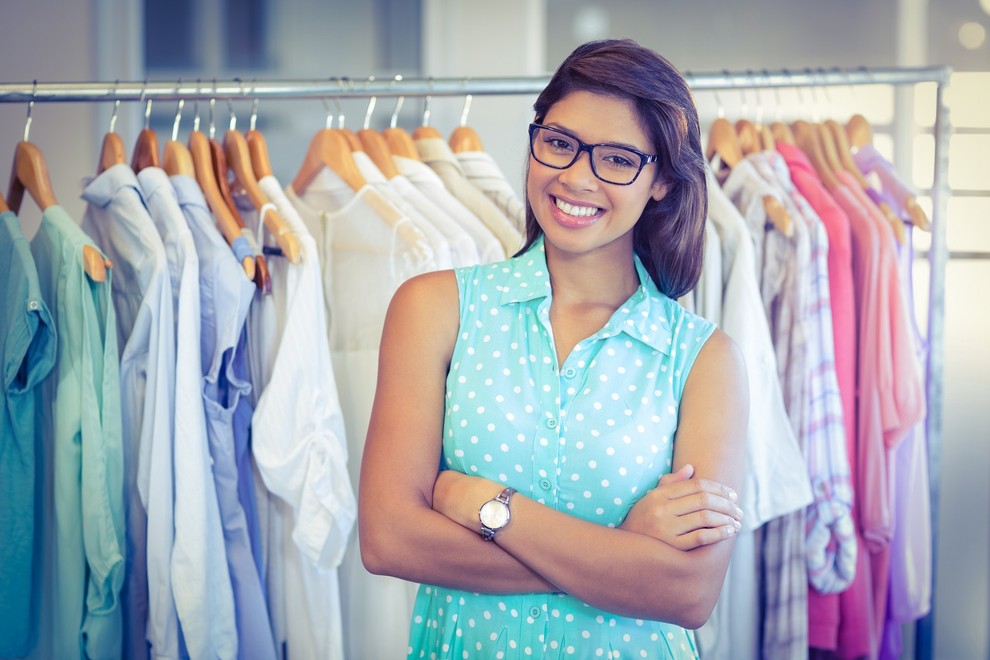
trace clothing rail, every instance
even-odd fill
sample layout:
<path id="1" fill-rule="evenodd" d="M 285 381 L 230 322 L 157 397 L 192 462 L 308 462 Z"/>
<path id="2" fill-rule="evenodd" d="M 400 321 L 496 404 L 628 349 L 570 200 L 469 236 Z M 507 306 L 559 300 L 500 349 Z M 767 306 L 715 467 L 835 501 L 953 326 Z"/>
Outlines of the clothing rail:
<path id="1" fill-rule="evenodd" d="M 547 84 L 549 76 L 523 77 L 395 79 L 358 79 L 343 77 L 318 80 L 258 81 L 254 80 L 196 81 L 156 81 L 53 83 L 0 83 L 0 102 L 97 102 L 101 101 L 190 100 L 265 98 L 299 99 L 306 98 L 365 98 L 373 96 L 441 96 L 538 94 Z M 947 66 L 930 68 L 820 69 L 791 70 L 703 73 L 684 73 L 689 85 L 696 90 L 884 84 L 900 85 L 927 82 L 946 83 L 951 72 Z"/>
<path id="2" fill-rule="evenodd" d="M 903 86 L 929 82 L 936 84 L 934 176 L 931 192 L 933 206 L 931 245 L 927 253 L 930 266 L 929 285 L 926 431 L 930 466 L 931 516 L 933 542 L 932 557 L 936 561 L 938 523 L 940 456 L 943 408 L 944 314 L 945 271 L 948 258 L 946 239 L 946 216 L 949 192 L 947 179 L 950 126 L 943 94 L 951 73 L 950 67 L 884 68 L 859 68 L 853 69 L 815 69 L 703 73 L 685 72 L 686 81 L 696 91 L 769 88 L 842 86 L 875 84 Z M 257 81 L 251 80 L 152 82 L 0 83 L 0 103 L 59 102 L 94 102 L 168 100 L 351 98 L 414 96 L 537 95 L 546 85 L 550 77 L 462 78 L 405 79 L 398 77 L 382 79 L 355 79 L 343 77 L 318 80 Z M 916 624 L 914 649 L 916 659 L 927 660 L 933 657 L 934 604 L 931 613 Z"/>

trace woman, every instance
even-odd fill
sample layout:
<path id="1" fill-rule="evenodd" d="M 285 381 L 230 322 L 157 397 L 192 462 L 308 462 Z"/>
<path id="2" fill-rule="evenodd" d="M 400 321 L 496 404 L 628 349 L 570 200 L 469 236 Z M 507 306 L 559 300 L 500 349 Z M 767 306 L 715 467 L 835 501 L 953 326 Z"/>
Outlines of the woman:
<path id="1" fill-rule="evenodd" d="M 410 640 L 410 657 L 695 657 L 692 629 L 706 621 L 718 597 L 742 513 L 736 506 L 749 404 L 743 360 L 731 340 L 708 322 L 685 311 L 674 300 L 695 286 L 701 268 L 706 191 L 697 113 L 685 81 L 666 60 L 629 40 L 584 44 L 566 59 L 536 102 L 527 180 L 527 245 L 516 257 L 500 263 L 427 274 L 404 283 L 391 302 L 382 342 L 377 392 L 363 461 L 359 496 L 361 555 L 368 570 L 420 582 Z"/>

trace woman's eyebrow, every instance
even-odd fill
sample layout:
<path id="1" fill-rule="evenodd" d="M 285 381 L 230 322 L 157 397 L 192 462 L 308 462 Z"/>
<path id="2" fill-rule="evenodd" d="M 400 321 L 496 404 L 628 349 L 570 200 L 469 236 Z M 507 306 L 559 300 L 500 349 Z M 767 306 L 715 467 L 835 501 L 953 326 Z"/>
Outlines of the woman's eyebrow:
<path id="1" fill-rule="evenodd" d="M 593 144 L 598 145 L 620 147 L 630 149 L 639 152 L 647 153 L 647 151 L 637 146 L 630 144 L 616 141 L 612 141 L 597 143 L 589 143 L 579 137 L 576 132 L 556 122 L 544 123 L 543 125 L 553 128 L 573 138 L 580 139 L 587 144 Z"/>

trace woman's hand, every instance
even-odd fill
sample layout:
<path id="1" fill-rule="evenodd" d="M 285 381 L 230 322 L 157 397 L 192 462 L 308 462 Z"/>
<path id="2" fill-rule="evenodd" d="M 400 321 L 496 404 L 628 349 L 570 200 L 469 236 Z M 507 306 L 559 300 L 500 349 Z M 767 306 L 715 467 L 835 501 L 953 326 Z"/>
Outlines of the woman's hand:
<path id="1" fill-rule="evenodd" d="M 657 487 L 649 492 L 633 506 L 620 528 L 655 538 L 684 551 L 711 544 L 733 537 L 740 528 L 742 512 L 736 505 L 737 494 L 731 489 L 714 481 L 703 479 L 692 479 L 695 470 L 692 465 L 685 465 L 677 471 L 661 477 Z"/>

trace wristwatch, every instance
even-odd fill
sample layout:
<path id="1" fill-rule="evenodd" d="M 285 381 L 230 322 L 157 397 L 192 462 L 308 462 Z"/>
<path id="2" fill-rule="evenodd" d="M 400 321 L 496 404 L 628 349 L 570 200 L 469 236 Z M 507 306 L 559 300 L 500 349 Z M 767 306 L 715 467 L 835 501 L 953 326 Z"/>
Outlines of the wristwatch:
<path id="1" fill-rule="evenodd" d="M 481 536 L 488 541 L 493 541 L 496 533 L 507 526 L 511 517 L 509 503 L 511 496 L 516 492 L 514 488 L 506 487 L 499 495 L 483 504 L 479 511 L 479 516 L 481 524 Z"/>

